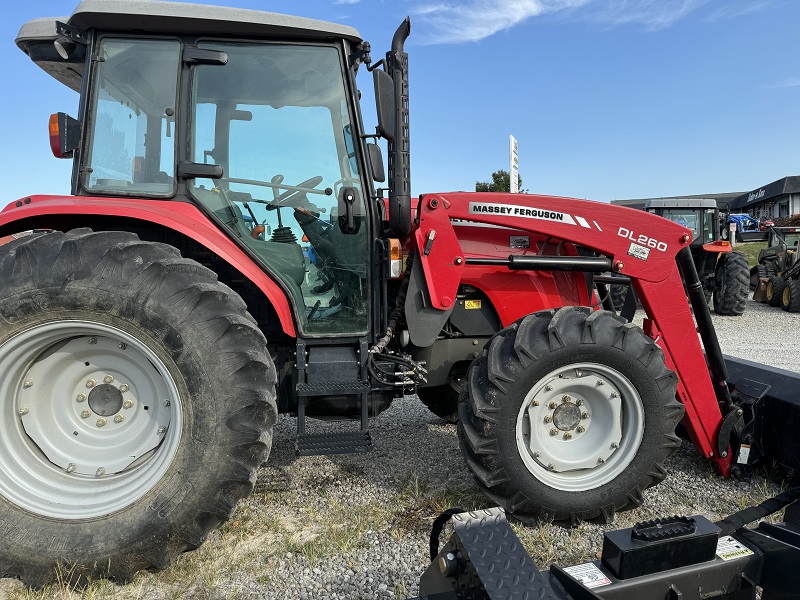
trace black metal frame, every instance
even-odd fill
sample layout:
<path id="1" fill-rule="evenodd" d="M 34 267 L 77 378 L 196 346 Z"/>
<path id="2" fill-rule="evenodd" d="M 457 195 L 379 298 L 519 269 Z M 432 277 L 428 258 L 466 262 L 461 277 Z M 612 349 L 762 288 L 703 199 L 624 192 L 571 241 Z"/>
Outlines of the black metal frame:
<path id="1" fill-rule="evenodd" d="M 711 597 L 723 600 L 755 600 L 759 585 L 762 600 L 784 600 L 800 598 L 800 587 L 796 580 L 800 556 L 800 505 L 796 502 L 786 509 L 784 522 L 779 524 L 761 523 L 757 529 L 737 529 L 730 537 L 723 535 L 726 521 L 713 524 L 703 517 L 677 518 L 646 523 L 605 534 L 601 560 L 565 568 L 553 564 L 548 571 L 538 571 L 499 507 L 452 516 L 453 534 L 420 579 L 419 596 L 411 600 L 504 600 L 514 598 L 530 598 L 572 600 L 698 600 Z M 435 550 L 439 527 L 431 536 L 432 555 Z"/>

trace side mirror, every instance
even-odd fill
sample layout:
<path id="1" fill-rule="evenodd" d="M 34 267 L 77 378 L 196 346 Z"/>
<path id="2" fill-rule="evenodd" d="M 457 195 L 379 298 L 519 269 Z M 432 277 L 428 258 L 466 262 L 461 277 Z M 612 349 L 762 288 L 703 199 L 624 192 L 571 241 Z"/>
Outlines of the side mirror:
<path id="1" fill-rule="evenodd" d="M 378 134 L 386 140 L 393 140 L 395 135 L 395 107 L 394 84 L 392 77 L 387 73 L 381 69 L 373 69 L 374 86 L 378 124 Z"/>
<path id="2" fill-rule="evenodd" d="M 367 143 L 367 149 L 373 180 L 377 182 L 385 182 L 386 180 L 381 148 L 377 144 L 371 143 Z"/>

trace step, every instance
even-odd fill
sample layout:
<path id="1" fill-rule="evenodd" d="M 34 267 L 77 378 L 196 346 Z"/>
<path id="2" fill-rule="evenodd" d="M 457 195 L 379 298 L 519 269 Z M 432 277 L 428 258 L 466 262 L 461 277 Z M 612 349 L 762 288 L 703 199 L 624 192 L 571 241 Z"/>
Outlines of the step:
<path id="1" fill-rule="evenodd" d="M 305 397 L 322 396 L 340 394 L 362 394 L 371 390 L 371 386 L 368 382 L 352 381 L 344 381 L 340 382 L 332 381 L 327 382 L 313 383 L 298 383 L 296 387 L 297 395 L 301 397 Z"/>
<path id="2" fill-rule="evenodd" d="M 343 432 L 312 434 L 306 433 L 298 435 L 296 441 L 296 455 L 301 456 L 324 455 L 356 453 L 363 453 L 371 451 L 373 447 L 369 431 L 354 431 L 350 432 Z"/>

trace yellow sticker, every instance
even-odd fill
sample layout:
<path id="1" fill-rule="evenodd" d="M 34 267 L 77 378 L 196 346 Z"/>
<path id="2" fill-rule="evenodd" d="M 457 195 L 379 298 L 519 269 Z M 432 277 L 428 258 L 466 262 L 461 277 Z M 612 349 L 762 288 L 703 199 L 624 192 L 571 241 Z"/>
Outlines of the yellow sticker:
<path id="1" fill-rule="evenodd" d="M 465 300 L 465 308 L 466 310 L 475 309 L 481 309 L 481 300 Z"/>

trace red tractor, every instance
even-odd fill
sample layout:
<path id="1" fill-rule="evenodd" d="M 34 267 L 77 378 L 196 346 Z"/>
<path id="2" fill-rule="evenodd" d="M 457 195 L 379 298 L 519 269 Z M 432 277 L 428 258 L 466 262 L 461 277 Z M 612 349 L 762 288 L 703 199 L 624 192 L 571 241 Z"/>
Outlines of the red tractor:
<path id="1" fill-rule="evenodd" d="M 68 19 L 38 19 L 22 26 L 16 45 L 53 77 L 81 94 L 78 118 L 56 113 L 49 123 L 55 156 L 73 159 L 72 196 L 26 196 L 0 211 L 0 535 L 0 574 L 43 585 L 65 564 L 74 579 L 108 576 L 123 582 L 143 567 L 166 567 L 180 552 L 198 547 L 252 489 L 258 469 L 269 453 L 272 427 L 279 413 L 296 414 L 298 455 L 369 451 L 369 419 L 414 388 L 438 415 L 459 417 L 459 434 L 467 463 L 486 493 L 522 521 L 604 519 L 642 502 L 642 491 L 666 477 L 664 462 L 680 443 L 675 430 L 680 421 L 696 447 L 722 474 L 745 473 L 765 457 L 796 467 L 798 445 L 782 431 L 798 418 L 797 377 L 722 358 L 691 255 L 688 228 L 642 211 L 564 198 L 529 195 L 447 193 L 422 195 L 413 213 L 409 179 L 408 20 L 398 28 L 386 57 L 373 65 L 368 44 L 350 27 L 262 12 L 164 2 L 83 1 Z M 643 330 L 614 313 L 601 272 L 627 275 L 647 314 Z M 376 135 L 365 131 L 355 76 L 364 68 L 374 76 L 378 119 Z M 322 436 L 305 430 L 309 417 L 353 421 L 361 426 Z M 389 141 L 389 201 L 372 181 L 384 181 L 381 151 L 367 140 L 379 135 Z"/>

